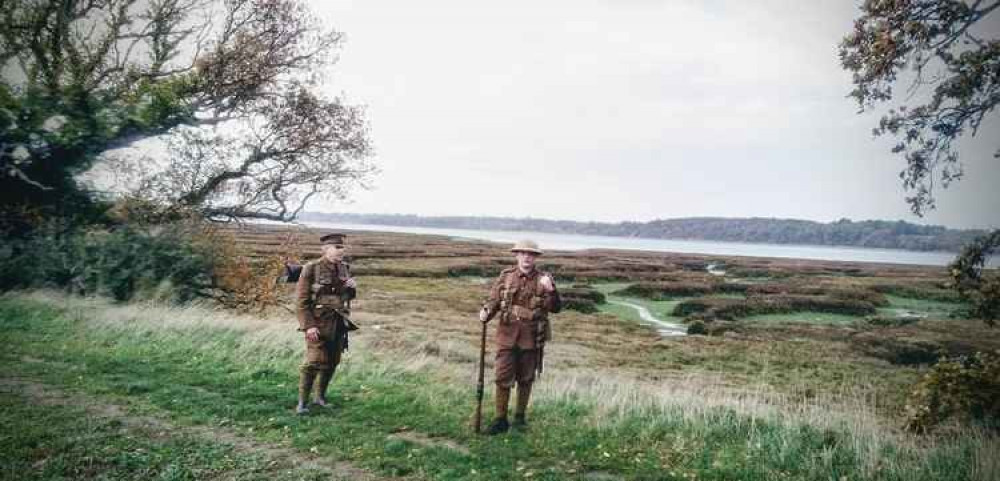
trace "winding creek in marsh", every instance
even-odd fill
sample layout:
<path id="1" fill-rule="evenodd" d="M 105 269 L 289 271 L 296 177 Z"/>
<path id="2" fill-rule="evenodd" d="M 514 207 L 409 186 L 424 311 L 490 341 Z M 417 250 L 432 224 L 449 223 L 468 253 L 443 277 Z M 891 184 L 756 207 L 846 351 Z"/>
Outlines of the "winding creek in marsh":
<path id="1" fill-rule="evenodd" d="M 687 329 L 683 324 L 666 322 L 656 318 L 646 307 L 631 302 L 620 300 L 610 299 L 606 302 L 635 309 L 642 320 L 646 323 L 651 325 L 656 328 L 660 335 L 667 337 L 672 336 L 685 336 Z"/>

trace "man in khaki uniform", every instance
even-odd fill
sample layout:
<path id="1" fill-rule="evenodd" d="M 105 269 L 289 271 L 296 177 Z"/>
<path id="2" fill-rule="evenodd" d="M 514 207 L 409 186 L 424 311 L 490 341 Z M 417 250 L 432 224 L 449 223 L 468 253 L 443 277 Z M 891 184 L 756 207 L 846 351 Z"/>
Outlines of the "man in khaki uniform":
<path id="1" fill-rule="evenodd" d="M 350 301 L 356 297 L 356 281 L 351 275 L 349 266 L 343 259 L 346 249 L 345 236 L 341 234 L 329 234 L 321 237 L 322 257 L 305 265 L 302 270 L 296 285 L 297 311 L 300 331 L 305 333 L 306 348 L 305 359 L 300 368 L 299 396 L 296 411 L 299 415 L 308 413 L 307 405 L 314 382 L 318 378 L 316 405 L 327 406 L 326 391 L 340 361 L 342 352 L 347 348 L 348 332 L 357 328 L 349 321 Z"/>
<path id="2" fill-rule="evenodd" d="M 535 269 L 535 260 L 543 253 L 534 241 L 519 241 L 511 250 L 517 259 L 517 266 L 503 270 L 492 286 L 488 298 L 480 312 L 480 321 L 486 323 L 499 314 L 496 332 L 495 382 L 496 386 L 496 415 L 487 432 L 492 436 L 506 431 L 511 427 L 506 417 L 512 387 L 517 383 L 517 398 L 514 427 L 526 428 L 526 412 L 535 375 L 542 367 L 543 344 L 552 337 L 547 314 L 560 312 L 561 300 L 551 275 Z"/>

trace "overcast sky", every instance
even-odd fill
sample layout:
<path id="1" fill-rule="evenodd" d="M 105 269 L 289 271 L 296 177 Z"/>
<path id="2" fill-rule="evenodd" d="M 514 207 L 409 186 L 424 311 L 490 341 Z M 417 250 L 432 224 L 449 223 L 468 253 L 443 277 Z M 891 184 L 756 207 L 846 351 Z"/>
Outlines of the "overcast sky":
<path id="1" fill-rule="evenodd" d="M 840 219 L 899 219 L 961 227 L 1000 226 L 1000 161 L 991 157 L 998 136 L 981 132 L 979 141 L 962 145 L 966 179 L 939 195 L 939 209 L 922 220 L 910 215 L 898 177 L 905 161 L 889 153 L 891 138 L 872 139 L 877 114 L 858 115 L 856 105 L 848 98 L 851 77 L 838 66 L 837 42 L 850 30 L 856 6 L 846 1 L 718 1 L 590 0 L 477 2 L 461 1 L 315 0 L 314 10 L 347 38 L 329 78 L 328 92 L 367 106 L 380 174 L 372 178 L 372 189 L 354 191 L 349 202 L 314 202 L 307 210 L 338 212 L 513 216 L 608 221 L 705 216 L 798 218 L 825 221 Z M 1000 132 L 996 119 L 983 132 Z"/>

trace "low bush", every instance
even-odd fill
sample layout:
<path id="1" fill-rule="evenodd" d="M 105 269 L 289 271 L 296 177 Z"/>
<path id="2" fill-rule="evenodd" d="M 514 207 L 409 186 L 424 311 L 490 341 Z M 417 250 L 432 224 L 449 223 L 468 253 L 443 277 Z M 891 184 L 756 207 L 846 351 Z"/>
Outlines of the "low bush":
<path id="1" fill-rule="evenodd" d="M 759 313 L 798 312 L 808 311 L 813 312 L 821 312 L 862 316 L 875 314 L 877 310 L 875 305 L 865 300 L 845 299 L 829 296 L 788 294 L 784 295 L 753 297 L 748 299 L 748 303 L 752 305 L 751 311 L 759 310 L 768 311 Z"/>
<path id="2" fill-rule="evenodd" d="M 772 295 L 776 294 L 783 295 L 826 296 L 832 299 L 866 302 L 875 306 L 884 307 L 890 304 L 884 294 L 873 290 L 856 287 L 804 286 L 780 283 L 778 284 L 771 283 L 748 286 L 746 290 L 748 295 Z"/>
<path id="3" fill-rule="evenodd" d="M 606 302 L 606 296 L 601 292 L 588 287 L 575 287 L 563 288 L 558 289 L 563 300 L 572 298 L 585 299 L 597 304 L 602 304 Z"/>
<path id="4" fill-rule="evenodd" d="M 682 317 L 698 313 L 710 318 L 725 319 L 733 319 L 755 315 L 791 313 L 798 312 L 821 312 L 852 315 L 869 315 L 877 313 L 876 306 L 869 302 L 861 300 L 841 299 L 830 296 L 819 296 L 788 294 L 775 294 L 773 295 L 755 295 L 746 299 L 708 298 L 693 299 L 679 303 L 672 311 L 672 315 Z"/>
<path id="5" fill-rule="evenodd" d="M 681 297 L 701 295 L 706 295 L 715 291 L 714 283 L 693 281 L 669 281 L 665 282 L 641 282 L 633 284 L 615 293 L 620 295 L 640 297 L 653 300 L 660 300 Z"/>
<path id="6" fill-rule="evenodd" d="M 563 308 L 585 313 L 595 313 L 599 311 L 597 305 L 605 303 L 606 299 L 604 294 L 591 288 L 581 287 L 560 288 L 560 294 L 563 304 Z"/>
<path id="7" fill-rule="evenodd" d="M 873 284 L 871 289 L 880 293 L 894 295 L 907 298 L 925 300 L 944 302 L 961 302 L 961 297 L 958 292 L 947 288 L 943 286 L 923 284 Z"/>
<path id="8" fill-rule="evenodd" d="M 563 309 L 579 311 L 578 312 L 590 314 L 599 312 L 599 309 L 595 303 L 587 299 L 579 298 L 572 298 L 568 299 L 564 299 L 562 305 Z"/>
<path id="9" fill-rule="evenodd" d="M 211 250 L 192 242 L 189 230 L 173 226 L 169 228 L 143 228 L 123 226 L 110 230 L 97 229 L 64 231 L 53 225 L 38 229 L 33 236 L 20 240 L 11 250 L 11 254 L 0 262 L 0 271 L 6 288 L 58 287 L 80 294 L 99 294 L 123 301 L 139 295 L 153 295 L 183 301 L 196 297 L 210 289 L 213 282 L 213 254 Z"/>
<path id="10" fill-rule="evenodd" d="M 708 331 L 705 321 L 701 320 L 695 320 L 688 324 L 687 333 L 689 335 L 707 335 Z"/>
<path id="11" fill-rule="evenodd" d="M 48 287 L 65 289 L 76 294 L 106 296 L 119 301 L 146 298 L 183 302 L 196 298 L 211 298 L 227 307 L 250 311 L 260 311 L 281 303 L 284 290 L 279 283 L 287 261 L 297 262 L 301 255 L 290 252 L 298 249 L 298 236 L 291 232 L 280 244 L 280 249 L 270 256 L 255 255 L 236 240 L 240 232 L 196 221 L 184 221 L 159 225 L 135 223 L 108 228 L 98 227 L 64 229 L 54 223 L 37 229 L 32 236 L 18 240 L 0 260 L 0 275 L 3 289 Z"/>
<path id="12" fill-rule="evenodd" d="M 742 278 L 788 278 L 796 274 L 791 269 L 778 268 L 752 267 L 746 267 L 734 266 L 726 269 L 727 276 Z"/>
<path id="13" fill-rule="evenodd" d="M 1000 427 L 1000 358 L 1000 352 L 990 353 L 978 352 L 973 355 L 953 357 L 941 359 L 924 377 L 915 387 L 909 398 L 907 406 L 907 429 L 917 432 L 925 433 L 948 418 L 955 418 L 962 420 L 976 420 L 994 429 Z"/>
<path id="14" fill-rule="evenodd" d="M 449 267 L 447 270 L 447 274 L 454 277 L 461 276 L 496 277 L 498 275 L 498 271 L 497 267 L 491 263 L 470 263 Z"/>
<path id="15" fill-rule="evenodd" d="M 876 315 L 874 316 L 869 316 L 859 323 L 859 327 L 898 327 L 913 324 L 921 319 L 917 317 L 901 317 Z"/>
<path id="16" fill-rule="evenodd" d="M 686 317 L 694 314 L 698 314 L 706 318 L 714 318 L 723 313 L 734 313 L 746 308 L 747 304 L 746 300 L 742 299 L 714 298 L 707 297 L 703 298 L 693 299 L 678 303 L 670 314 L 673 316 L 682 317 Z"/>
<path id="17" fill-rule="evenodd" d="M 715 285 L 716 291 L 720 293 L 731 294 L 746 294 L 751 286 L 747 284 L 741 284 L 735 283 L 723 282 Z"/>

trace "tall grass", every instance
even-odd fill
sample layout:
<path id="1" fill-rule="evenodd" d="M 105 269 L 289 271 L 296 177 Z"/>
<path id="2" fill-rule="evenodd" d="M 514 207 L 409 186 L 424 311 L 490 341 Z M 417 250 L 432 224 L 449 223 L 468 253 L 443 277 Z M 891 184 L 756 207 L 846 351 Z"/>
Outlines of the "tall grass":
<path id="1" fill-rule="evenodd" d="M 526 448 L 540 466 L 551 463 L 540 479 L 571 479 L 587 470 L 620 473 L 631 479 L 684 479 L 683 472 L 710 479 L 961 479 L 998 479 L 1000 468 L 996 459 L 997 438 L 973 428 L 956 426 L 935 437 L 918 437 L 904 432 L 877 416 L 875 394 L 855 387 L 805 396 L 790 396 L 761 385 L 748 388 L 724 384 L 721 377 L 707 373 L 644 381 L 609 372 L 558 366 L 547 368 L 537 385 L 534 408 L 539 420 L 530 437 L 512 438 L 528 447 L 519 448 L 501 440 L 468 437 L 466 411 L 471 404 L 476 354 L 471 345 L 438 340 L 404 344 L 382 343 L 378 331 L 370 328 L 352 340 L 352 350 L 338 376 L 338 383 L 351 385 L 366 412 L 393 412 L 400 419 L 376 419 L 374 430 L 389 430 L 404 421 L 468 443 L 481 459 L 473 461 L 440 455 L 449 462 L 471 464 L 484 479 L 508 479 L 511 459 L 518 459 Z M 198 363 L 227 363 L 233 369 L 253 374 L 276 373 L 291 396 L 295 369 L 301 354 L 301 338 L 290 316 L 260 317 L 233 314 L 203 305 L 178 306 L 153 303 L 117 304 L 98 299 L 70 297 L 43 291 L 4 297 L 1 301 L 53 306 L 74 324 L 81 339 L 113 341 L 124 357 L 131 348 L 139 358 L 163 353 L 165 359 L 184 359 L 194 370 L 208 369 Z M 394 452 L 375 451 L 358 454 L 367 465 L 393 473 L 401 466 L 428 471 L 430 478 L 453 479 L 434 468 L 400 456 L 391 470 L 384 465 Z M 364 446 L 368 438 L 355 434 Z M 90 353 L 101 357 L 99 347 Z"/>

